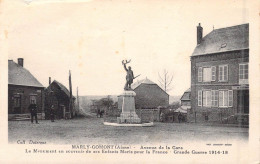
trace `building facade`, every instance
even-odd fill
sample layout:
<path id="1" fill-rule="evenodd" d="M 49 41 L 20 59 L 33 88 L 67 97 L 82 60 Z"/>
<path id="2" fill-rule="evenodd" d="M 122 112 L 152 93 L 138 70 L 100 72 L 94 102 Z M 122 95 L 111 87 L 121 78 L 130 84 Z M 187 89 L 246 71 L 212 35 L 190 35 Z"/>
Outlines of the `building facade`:
<path id="1" fill-rule="evenodd" d="M 62 84 L 59 82 L 55 80 L 54 81 L 50 83 L 48 87 L 46 88 L 45 93 L 46 94 L 45 107 L 46 118 L 49 118 L 50 113 L 51 105 L 54 105 L 55 113 L 56 118 L 59 119 L 63 118 L 66 119 L 71 118 L 75 116 L 75 99 L 76 99 L 73 95 L 72 98 L 72 104 L 70 107 L 70 93 L 68 89 Z"/>
<path id="2" fill-rule="evenodd" d="M 12 60 L 8 60 L 8 111 L 9 117 L 17 115 L 29 114 L 27 115 L 30 116 L 30 112 L 28 108 L 31 103 L 36 103 L 37 107 L 37 113 L 44 113 L 44 88 L 42 84 L 25 68 L 23 67 L 24 65 L 24 59 L 22 58 L 18 58 L 18 63 L 16 63 Z"/>
<path id="3" fill-rule="evenodd" d="M 249 84 L 248 80 L 249 58 L 249 24 L 245 24 L 224 28 L 214 30 L 202 38 L 203 32 L 203 28 L 199 25 L 197 28 L 197 45 L 190 59 L 191 61 L 191 109 L 188 113 L 188 122 L 202 122 L 237 123 L 248 124 L 249 108 Z"/>

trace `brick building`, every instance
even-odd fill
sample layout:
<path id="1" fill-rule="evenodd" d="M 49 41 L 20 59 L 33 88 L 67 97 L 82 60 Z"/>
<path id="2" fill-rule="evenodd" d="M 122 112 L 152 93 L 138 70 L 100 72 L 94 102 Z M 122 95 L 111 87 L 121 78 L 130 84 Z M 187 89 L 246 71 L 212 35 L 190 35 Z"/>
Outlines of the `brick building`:
<path id="1" fill-rule="evenodd" d="M 217 29 L 212 31 L 203 38 L 203 29 L 199 24 L 197 27 L 197 45 L 190 59 L 191 61 L 191 109 L 188 113 L 188 122 L 204 122 L 206 121 L 224 123 L 241 123 L 248 124 L 249 104 L 249 92 L 248 73 L 249 51 L 249 24 L 245 24 L 229 27 Z"/>
<path id="2" fill-rule="evenodd" d="M 73 95 L 72 98 L 72 105 L 70 109 L 70 93 L 68 89 L 62 84 L 59 82 L 55 80 L 54 81 L 50 83 L 48 87 L 46 88 L 45 93 L 46 94 L 45 109 L 46 117 L 49 118 L 50 113 L 50 109 L 51 105 L 54 105 L 55 111 L 55 115 L 57 119 L 66 118 L 71 118 L 75 116 L 75 99 L 76 99 Z"/>
<path id="3" fill-rule="evenodd" d="M 135 99 L 136 109 L 154 109 L 158 107 L 159 106 L 168 106 L 169 104 L 169 95 L 155 83 L 150 80 L 146 78 L 140 81 L 138 81 L 132 85 L 132 88 L 136 94 Z M 120 95 L 118 98 L 118 108 L 121 109 L 122 107 L 122 98 Z"/>
<path id="4" fill-rule="evenodd" d="M 18 58 L 18 64 L 16 63 L 12 60 L 8 60 L 8 110 L 9 118 L 15 117 L 16 115 L 20 115 L 19 117 L 24 114 L 27 114 L 28 117 L 30 117 L 30 112 L 28 108 L 30 104 L 30 103 L 35 102 L 38 107 L 37 112 L 39 113 L 43 113 L 44 111 L 44 88 L 42 84 L 25 68 L 23 67 L 24 65 L 24 59 L 22 58 Z"/>

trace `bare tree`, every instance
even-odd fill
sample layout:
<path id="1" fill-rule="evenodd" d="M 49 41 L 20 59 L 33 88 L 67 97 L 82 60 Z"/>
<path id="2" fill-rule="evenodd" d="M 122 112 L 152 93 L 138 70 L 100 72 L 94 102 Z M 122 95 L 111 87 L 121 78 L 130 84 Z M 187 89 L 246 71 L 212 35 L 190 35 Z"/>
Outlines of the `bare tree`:
<path id="1" fill-rule="evenodd" d="M 171 89 L 170 87 L 172 83 L 173 78 L 173 74 L 169 74 L 167 70 L 165 68 L 162 74 L 162 76 L 159 72 L 158 74 L 159 78 L 158 82 L 159 80 L 160 85 L 164 90 L 166 92 L 170 91 Z"/>

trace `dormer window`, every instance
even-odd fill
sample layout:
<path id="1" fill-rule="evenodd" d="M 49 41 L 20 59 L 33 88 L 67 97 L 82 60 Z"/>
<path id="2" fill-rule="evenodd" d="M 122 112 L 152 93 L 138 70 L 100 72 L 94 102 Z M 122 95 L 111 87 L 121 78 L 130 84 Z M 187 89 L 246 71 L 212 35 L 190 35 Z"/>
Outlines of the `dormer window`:
<path id="1" fill-rule="evenodd" d="M 225 48 L 227 45 L 228 44 L 225 43 L 221 44 L 221 48 Z"/>

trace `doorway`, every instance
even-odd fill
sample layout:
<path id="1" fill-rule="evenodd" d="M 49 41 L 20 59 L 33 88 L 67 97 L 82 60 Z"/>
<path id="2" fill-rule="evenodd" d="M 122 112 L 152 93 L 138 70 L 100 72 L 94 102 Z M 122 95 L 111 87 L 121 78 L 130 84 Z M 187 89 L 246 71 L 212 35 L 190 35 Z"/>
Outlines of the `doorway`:
<path id="1" fill-rule="evenodd" d="M 238 111 L 236 112 L 240 113 L 249 114 L 249 90 L 238 90 Z"/>
<path id="2" fill-rule="evenodd" d="M 21 114 L 21 96 L 19 95 L 14 95 L 14 100 L 13 98 L 14 102 L 12 103 L 14 103 L 13 106 L 13 114 Z"/>

